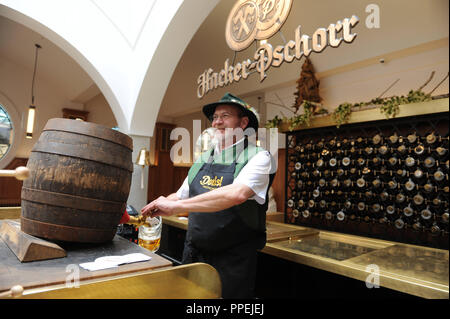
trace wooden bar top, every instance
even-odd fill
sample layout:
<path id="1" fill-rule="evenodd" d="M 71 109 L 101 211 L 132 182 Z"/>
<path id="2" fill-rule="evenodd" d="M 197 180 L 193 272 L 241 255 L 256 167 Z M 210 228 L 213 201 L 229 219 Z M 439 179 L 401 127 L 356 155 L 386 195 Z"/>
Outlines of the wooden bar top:
<path id="1" fill-rule="evenodd" d="M 66 250 L 67 256 L 62 258 L 21 263 L 5 242 L 0 239 L 0 292 L 8 290 L 15 285 L 20 285 L 25 289 L 55 285 L 60 284 L 64 284 L 68 278 L 72 278 L 75 273 L 74 269 L 79 270 L 79 277 L 80 281 L 89 280 L 99 278 L 110 278 L 120 275 L 130 273 L 136 273 L 151 270 L 160 269 L 173 266 L 170 261 L 121 237 L 116 235 L 112 241 L 101 244 L 72 244 L 60 245 Z M 120 256 L 133 253 L 141 253 L 150 256 L 152 260 L 121 265 L 117 267 L 113 268 L 95 271 L 89 271 L 79 267 L 80 263 L 93 262 L 96 258 L 106 256 Z M 0 220 L 1 227 L 2 220 Z"/>

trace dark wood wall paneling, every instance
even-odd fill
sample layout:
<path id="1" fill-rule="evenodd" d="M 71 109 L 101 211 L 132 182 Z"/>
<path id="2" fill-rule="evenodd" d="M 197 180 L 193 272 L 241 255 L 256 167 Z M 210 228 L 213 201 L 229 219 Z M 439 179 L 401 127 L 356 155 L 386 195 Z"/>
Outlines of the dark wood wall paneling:
<path id="1" fill-rule="evenodd" d="M 277 170 L 272 186 L 275 200 L 277 204 L 277 212 L 285 212 L 285 176 L 286 168 L 285 170 L 286 164 L 286 153 L 285 149 L 278 149 L 278 165 Z"/>
<path id="2" fill-rule="evenodd" d="M 170 149 L 173 143 L 170 139 L 170 132 L 175 126 L 171 124 L 157 122 L 155 130 L 156 130 L 155 138 L 156 136 L 155 147 L 155 164 L 149 168 L 148 185 L 148 195 L 147 200 L 149 203 L 160 196 L 166 196 L 177 191 L 182 184 L 188 172 L 189 167 L 180 167 L 174 166 L 170 158 Z"/>
<path id="3" fill-rule="evenodd" d="M 21 202 L 21 191 L 23 182 L 16 179 L 12 177 L 0 177 L 0 205 L 5 207 L 10 206 L 20 206 Z M 14 158 L 4 169 L 10 170 L 14 170 L 19 166 L 26 166 L 28 159 L 26 158 Z"/>

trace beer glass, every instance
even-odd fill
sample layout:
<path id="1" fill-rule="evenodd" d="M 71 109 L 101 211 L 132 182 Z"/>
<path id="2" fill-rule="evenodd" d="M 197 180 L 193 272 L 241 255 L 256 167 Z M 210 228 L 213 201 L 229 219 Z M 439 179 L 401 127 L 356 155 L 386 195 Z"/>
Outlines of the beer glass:
<path id="1" fill-rule="evenodd" d="M 148 217 L 145 224 L 139 227 L 138 240 L 138 244 L 143 247 L 153 252 L 155 252 L 159 249 L 160 245 L 161 234 L 162 226 L 162 220 L 160 216 L 157 217 L 149 218 Z"/>

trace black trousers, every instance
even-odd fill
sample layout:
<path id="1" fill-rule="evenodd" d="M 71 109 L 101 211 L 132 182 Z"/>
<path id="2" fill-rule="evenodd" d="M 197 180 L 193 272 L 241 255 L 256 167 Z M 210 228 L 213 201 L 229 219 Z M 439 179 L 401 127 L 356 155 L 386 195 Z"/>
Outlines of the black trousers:
<path id="1" fill-rule="evenodd" d="M 222 284 L 222 298 L 227 299 L 233 299 L 254 298 L 254 291 L 256 274 L 257 258 L 257 245 L 256 241 L 249 241 L 238 245 L 223 251 L 217 251 L 207 252 L 198 250 L 189 241 L 185 241 L 182 263 L 185 264 L 197 262 L 201 262 L 206 263 L 212 266 L 218 271 Z"/>

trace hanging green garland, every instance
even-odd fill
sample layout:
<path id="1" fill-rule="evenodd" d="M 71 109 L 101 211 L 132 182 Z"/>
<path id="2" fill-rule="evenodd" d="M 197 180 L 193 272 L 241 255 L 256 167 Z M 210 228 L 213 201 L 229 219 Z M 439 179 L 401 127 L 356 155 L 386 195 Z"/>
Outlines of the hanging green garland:
<path id="1" fill-rule="evenodd" d="M 405 104 L 422 102 L 431 100 L 431 95 L 418 90 L 415 91 L 411 90 L 406 97 L 402 95 L 401 97 L 395 96 L 390 98 L 383 101 L 380 107 L 381 113 L 385 114 L 387 118 L 393 118 L 398 114 L 399 110 L 399 105 Z"/>
<path id="2" fill-rule="evenodd" d="M 268 128 L 279 128 L 283 122 L 287 121 L 287 118 L 279 118 L 277 114 L 273 119 L 266 122 L 265 127 Z"/>
<path id="3" fill-rule="evenodd" d="M 333 119 L 336 123 L 337 128 L 339 128 L 341 124 L 347 123 L 350 117 L 352 110 L 353 105 L 349 103 L 343 103 L 338 106 L 332 114 Z"/>
<path id="4" fill-rule="evenodd" d="M 348 123 L 352 112 L 354 112 L 358 107 L 358 110 L 365 106 L 375 105 L 380 107 L 380 112 L 385 115 L 387 119 L 393 118 L 398 114 L 400 105 L 429 101 L 432 100 L 431 94 L 426 94 L 420 90 L 410 90 L 406 96 L 394 96 L 386 98 L 375 98 L 370 101 L 351 104 L 347 102 L 341 104 L 335 109 L 331 115 L 338 128 L 343 124 Z M 304 100 L 303 106 L 304 110 L 303 114 L 294 116 L 289 119 L 285 117 L 281 118 L 277 116 L 266 123 L 266 128 L 271 128 L 280 127 L 283 122 L 288 124 L 291 131 L 297 127 L 304 124 L 309 126 L 311 117 L 312 119 L 317 113 L 313 113 L 314 104 Z M 323 108 L 321 113 L 328 113 Z"/>

